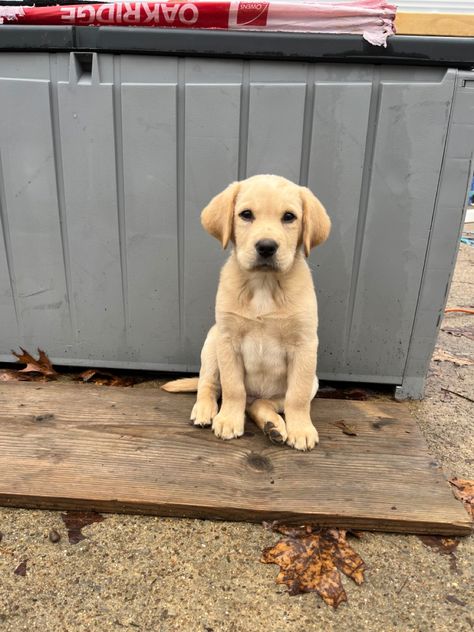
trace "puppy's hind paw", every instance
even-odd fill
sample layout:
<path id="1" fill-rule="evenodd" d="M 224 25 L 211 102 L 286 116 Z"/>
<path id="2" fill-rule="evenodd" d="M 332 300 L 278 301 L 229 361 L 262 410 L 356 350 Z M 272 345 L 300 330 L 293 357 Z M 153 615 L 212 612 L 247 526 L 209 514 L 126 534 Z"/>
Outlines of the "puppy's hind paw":
<path id="1" fill-rule="evenodd" d="M 276 425 L 273 421 L 267 421 L 264 426 L 263 429 L 264 434 L 267 435 L 271 442 L 278 445 L 284 444 L 287 439 L 287 433 L 285 424 L 282 418 L 281 420 L 281 424 Z"/>

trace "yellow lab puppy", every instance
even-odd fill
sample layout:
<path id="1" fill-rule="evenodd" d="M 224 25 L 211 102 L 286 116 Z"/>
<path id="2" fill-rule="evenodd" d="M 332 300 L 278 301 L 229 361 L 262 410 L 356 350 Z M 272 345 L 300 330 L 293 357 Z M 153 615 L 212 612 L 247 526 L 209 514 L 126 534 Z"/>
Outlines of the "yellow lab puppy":
<path id="1" fill-rule="evenodd" d="M 216 323 L 209 332 L 202 350 L 200 378 L 187 378 L 167 383 L 162 388 L 171 392 L 197 391 L 197 399 L 191 414 L 194 424 L 201 426 L 211 425 L 216 435 L 226 440 L 243 435 L 245 413 L 275 442 L 285 442 L 299 450 L 311 450 L 318 441 L 318 434 L 310 418 L 310 403 L 319 388 L 316 373 L 318 339 L 317 334 L 317 302 L 310 271 L 304 257 L 315 246 L 325 241 L 330 233 L 330 220 L 323 206 L 310 190 L 276 175 L 258 175 L 239 182 L 234 182 L 214 198 L 202 212 L 201 219 L 204 228 L 226 247 L 230 241 L 234 244 L 233 251 L 222 269 L 216 302 Z M 221 394 L 223 399 L 219 411 L 217 402 Z"/>

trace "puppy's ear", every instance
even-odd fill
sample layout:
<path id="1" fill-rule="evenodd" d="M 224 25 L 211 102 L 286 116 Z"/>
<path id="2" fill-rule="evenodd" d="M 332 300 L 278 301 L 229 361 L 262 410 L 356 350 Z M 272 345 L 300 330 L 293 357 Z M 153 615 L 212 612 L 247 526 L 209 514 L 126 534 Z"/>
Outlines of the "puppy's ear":
<path id="1" fill-rule="evenodd" d="M 305 256 L 309 256 L 310 250 L 314 247 L 322 243 L 328 238 L 331 227 L 331 221 L 324 207 L 317 197 L 306 187 L 300 187 L 303 204 L 303 223 L 302 240 Z"/>
<path id="2" fill-rule="evenodd" d="M 223 191 L 214 197 L 201 213 L 201 222 L 205 230 L 220 241 L 224 250 L 227 246 L 232 236 L 234 207 L 235 201 L 239 188 L 239 182 L 234 182 Z"/>

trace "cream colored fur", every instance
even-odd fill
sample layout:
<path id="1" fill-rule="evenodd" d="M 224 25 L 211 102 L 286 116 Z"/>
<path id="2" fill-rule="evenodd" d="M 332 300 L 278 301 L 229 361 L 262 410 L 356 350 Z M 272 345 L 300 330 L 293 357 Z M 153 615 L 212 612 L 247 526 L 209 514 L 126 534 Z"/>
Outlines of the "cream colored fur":
<path id="1" fill-rule="evenodd" d="M 162 387 L 168 391 L 177 392 L 197 389 L 197 399 L 190 417 L 197 426 L 211 425 L 216 435 L 226 440 L 243 435 L 245 412 L 275 442 L 285 442 L 299 450 L 312 449 L 318 441 L 318 434 L 310 418 L 310 403 L 319 388 L 316 373 L 318 339 L 317 334 L 317 302 L 310 271 L 305 259 L 311 248 L 326 240 L 330 230 L 330 220 L 322 204 L 307 188 L 299 186 L 279 176 L 260 175 L 232 184 L 214 198 L 204 210 L 201 217 L 203 227 L 226 247 L 231 240 L 234 247 L 221 272 L 216 301 L 216 323 L 209 332 L 202 350 L 199 382 L 192 378 L 170 382 Z M 270 267 L 262 267 L 255 245 L 261 239 L 272 239 L 278 246 Z M 253 220 L 244 220 L 240 214 L 249 209 L 252 213 Z M 290 211 L 294 216 L 294 221 L 285 222 L 282 217 Z M 218 402 L 221 395 L 223 400 L 219 411 Z"/>

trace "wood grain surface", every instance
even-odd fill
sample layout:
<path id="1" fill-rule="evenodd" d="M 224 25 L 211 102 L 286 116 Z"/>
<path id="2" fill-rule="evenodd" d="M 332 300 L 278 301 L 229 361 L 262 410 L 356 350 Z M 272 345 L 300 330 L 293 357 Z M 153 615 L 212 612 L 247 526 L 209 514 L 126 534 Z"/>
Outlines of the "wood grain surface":
<path id="1" fill-rule="evenodd" d="M 0 383 L 0 503 L 4 506 L 91 510 L 251 521 L 279 520 L 387 531 L 417 533 L 462 534 L 471 531 L 470 519 L 460 503 L 455 500 L 437 462 L 429 454 L 424 440 L 405 404 L 375 400 L 366 402 L 320 399 L 313 401 L 312 415 L 320 433 L 320 445 L 311 453 L 300 453 L 287 447 L 273 446 L 249 421 L 243 438 L 227 442 L 217 439 L 209 429 L 195 428 L 187 423 L 194 396 L 169 394 L 155 388 L 117 388 L 78 384 L 36 383 Z M 345 435 L 335 422 L 342 420 L 356 432 L 356 436 Z"/>
<path id="2" fill-rule="evenodd" d="M 474 13 L 469 14 L 443 13 L 434 13 L 398 12 L 395 23 L 397 34 L 402 35 L 452 36 L 469 37 L 474 37 Z"/>

